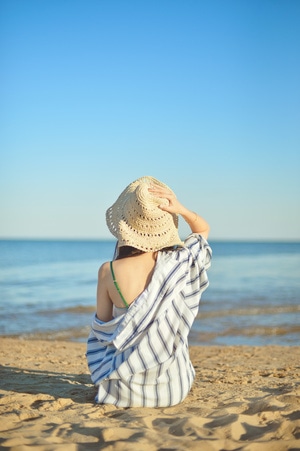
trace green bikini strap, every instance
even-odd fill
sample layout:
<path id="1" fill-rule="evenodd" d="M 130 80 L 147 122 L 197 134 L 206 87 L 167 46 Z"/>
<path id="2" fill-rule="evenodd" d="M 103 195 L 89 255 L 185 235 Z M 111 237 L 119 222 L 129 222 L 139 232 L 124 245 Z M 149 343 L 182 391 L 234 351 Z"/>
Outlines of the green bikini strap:
<path id="1" fill-rule="evenodd" d="M 129 305 L 124 298 L 119 287 L 115 278 L 115 274 L 114 274 L 112 261 L 110 261 L 110 268 L 114 284 L 126 308 L 129 308 Z"/>

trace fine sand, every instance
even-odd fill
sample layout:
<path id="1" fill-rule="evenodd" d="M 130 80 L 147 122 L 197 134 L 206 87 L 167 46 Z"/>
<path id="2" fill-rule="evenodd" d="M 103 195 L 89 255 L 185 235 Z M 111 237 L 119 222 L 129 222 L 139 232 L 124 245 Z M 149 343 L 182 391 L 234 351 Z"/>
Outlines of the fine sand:
<path id="1" fill-rule="evenodd" d="M 0 337 L 1 375 L 0 450 L 64 450 L 151 451 L 192 450 L 199 451 L 222 450 L 269 451 L 300 450 L 300 404 L 299 400 L 300 360 L 300 347 L 238 347 L 191 347 L 191 357 L 197 373 L 193 389 L 184 402 L 177 406 L 166 408 L 119 408 L 109 405 L 94 405 L 95 389 L 91 383 L 85 360 L 85 344 L 59 341 L 22 340 Z"/>

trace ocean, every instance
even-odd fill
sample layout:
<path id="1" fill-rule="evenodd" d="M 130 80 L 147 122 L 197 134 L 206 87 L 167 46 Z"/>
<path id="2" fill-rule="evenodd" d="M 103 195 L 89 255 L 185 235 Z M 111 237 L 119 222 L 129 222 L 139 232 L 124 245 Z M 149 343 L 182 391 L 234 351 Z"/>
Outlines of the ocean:
<path id="1" fill-rule="evenodd" d="M 208 272 L 210 284 L 208 289 L 203 293 L 198 314 L 190 334 L 189 345 L 284 345 L 291 346 L 300 344 L 300 243 L 282 242 L 224 242 L 210 241 L 213 252 L 212 266 Z M 82 341 L 86 341 L 95 307 L 97 276 L 98 268 L 104 261 L 112 259 L 115 241 L 61 240 L 0 240 L 0 335 L 14 337 Z"/>

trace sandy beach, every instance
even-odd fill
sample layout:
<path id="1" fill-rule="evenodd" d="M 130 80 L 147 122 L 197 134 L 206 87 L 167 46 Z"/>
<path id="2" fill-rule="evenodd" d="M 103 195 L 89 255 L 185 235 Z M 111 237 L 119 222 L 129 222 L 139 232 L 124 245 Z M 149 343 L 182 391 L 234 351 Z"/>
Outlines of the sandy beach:
<path id="1" fill-rule="evenodd" d="M 174 407 L 154 409 L 146 408 L 119 408 L 109 405 L 94 405 L 95 389 L 91 383 L 85 359 L 85 344 L 59 341 L 23 340 L 8 338 L 0 338 L 1 370 L 1 398 L 0 449 L 17 451 L 34 450 L 81 450 L 133 451 L 210 450 L 280 451 L 300 449 L 300 404 L 299 400 L 300 362 L 300 347 L 282 347 L 278 346 L 262 347 L 192 347 L 190 351 L 197 376 L 191 392 L 184 402 Z"/>

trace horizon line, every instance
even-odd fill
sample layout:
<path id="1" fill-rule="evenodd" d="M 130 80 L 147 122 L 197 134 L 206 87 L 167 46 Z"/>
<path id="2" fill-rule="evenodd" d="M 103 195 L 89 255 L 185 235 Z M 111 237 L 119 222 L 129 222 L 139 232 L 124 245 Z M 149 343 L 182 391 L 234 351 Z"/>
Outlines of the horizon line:
<path id="1" fill-rule="evenodd" d="M 115 242 L 117 238 L 111 237 L 0 237 L 0 241 L 100 241 Z M 261 237 L 255 238 L 229 238 L 213 237 L 208 239 L 209 242 L 243 242 L 250 243 L 254 242 L 275 243 L 300 243 L 300 238 L 265 238 Z"/>

